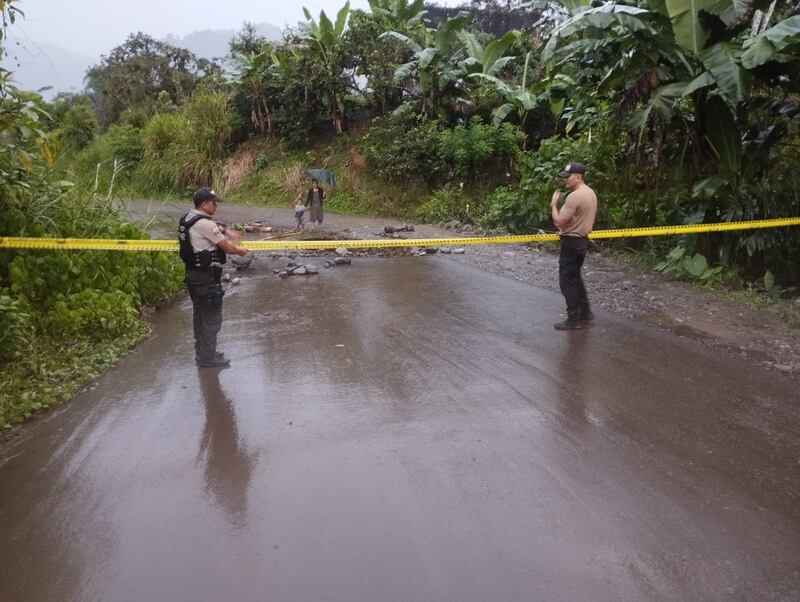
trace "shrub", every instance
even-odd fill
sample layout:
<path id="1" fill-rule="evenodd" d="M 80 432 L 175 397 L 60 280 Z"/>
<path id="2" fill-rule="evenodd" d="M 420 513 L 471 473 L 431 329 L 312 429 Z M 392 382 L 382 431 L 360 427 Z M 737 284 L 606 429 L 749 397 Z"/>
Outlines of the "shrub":
<path id="1" fill-rule="evenodd" d="M 24 310 L 20 301 L 0 291 L 0 361 L 7 361 L 19 356 L 21 351 L 29 345 L 29 338 L 32 332 L 31 317 L 29 313 Z"/>
<path id="2" fill-rule="evenodd" d="M 615 210 L 602 201 L 611 198 L 628 198 L 623 196 L 614 196 L 614 179 L 617 174 L 616 161 L 623 149 L 623 139 L 615 133 L 609 133 L 601 128 L 602 132 L 595 131 L 594 135 L 587 132 L 572 138 L 556 136 L 542 140 L 539 147 L 533 152 L 520 153 L 519 160 L 523 169 L 519 189 L 515 191 L 505 188 L 497 188 L 490 197 L 485 222 L 492 226 L 504 226 L 514 232 L 524 232 L 544 228 L 552 228 L 549 210 L 549 201 L 554 189 L 563 187 L 563 182 L 557 175 L 569 161 L 578 161 L 587 165 L 587 183 L 596 190 L 601 201 L 599 217 Z"/>
<path id="3" fill-rule="evenodd" d="M 459 125 L 451 130 L 444 130 L 441 135 L 440 156 L 447 163 L 453 166 L 455 175 L 463 179 L 477 178 L 482 170 L 515 157 L 525 136 L 519 128 L 509 123 L 503 123 L 499 125 L 483 124 L 481 118 L 476 116 L 472 118 L 468 124 Z"/>
<path id="4" fill-rule="evenodd" d="M 263 153 L 259 153 L 256 158 L 254 162 L 253 167 L 255 171 L 260 171 L 266 168 L 269 162 L 267 155 Z"/>
<path id="5" fill-rule="evenodd" d="M 67 295 L 59 294 L 51 310 L 45 317 L 45 328 L 51 336 L 68 339 L 77 336 L 89 337 L 99 339 L 121 336 L 135 329 L 138 319 L 138 312 L 130 295 L 120 291 L 100 291 L 93 289 L 84 289 L 79 292 Z"/>
<path id="6" fill-rule="evenodd" d="M 417 208 L 415 212 L 415 217 L 421 221 L 428 223 L 435 223 L 448 221 L 453 219 L 457 219 L 461 221 L 474 221 L 470 211 L 469 199 L 465 196 L 457 189 L 451 188 L 445 188 L 436 191 Z"/>
<path id="7" fill-rule="evenodd" d="M 139 188 L 143 190 L 175 190 L 180 186 L 181 172 L 179 156 L 183 137 L 190 126 L 189 122 L 183 115 L 166 113 L 155 115 L 145 126 L 142 131 L 142 140 L 144 151 L 143 160 L 137 169 L 135 178 Z"/>
<path id="8" fill-rule="evenodd" d="M 136 165 L 141 161 L 143 154 L 143 148 L 139 129 L 130 126 L 111 125 L 105 135 L 97 138 L 87 147 L 77 155 L 73 165 L 75 172 L 79 179 L 86 183 L 91 183 L 94 190 L 110 188 L 114 177 L 122 173 L 129 176 L 131 170 L 125 169 Z"/>
<path id="9" fill-rule="evenodd" d="M 361 150 L 371 171 L 380 178 L 396 184 L 406 183 L 410 181 L 432 185 L 440 180 L 445 168 L 439 153 L 440 139 L 437 123 L 420 124 L 414 117 L 402 116 L 395 116 L 375 121 L 375 126 L 361 140 Z"/>
<path id="10" fill-rule="evenodd" d="M 503 227 L 514 233 L 522 233 L 552 227 L 549 208 L 549 204 L 543 199 L 537 199 L 520 190 L 512 190 L 507 187 L 499 187 L 490 194 L 487 200 L 487 206 L 484 221 L 487 225 Z"/>
<path id="11" fill-rule="evenodd" d="M 91 106 L 85 102 L 80 102 L 68 109 L 63 116 L 60 128 L 54 132 L 53 136 L 57 142 L 57 146 L 63 151 L 74 152 L 82 150 L 94 139 L 98 124 Z"/>

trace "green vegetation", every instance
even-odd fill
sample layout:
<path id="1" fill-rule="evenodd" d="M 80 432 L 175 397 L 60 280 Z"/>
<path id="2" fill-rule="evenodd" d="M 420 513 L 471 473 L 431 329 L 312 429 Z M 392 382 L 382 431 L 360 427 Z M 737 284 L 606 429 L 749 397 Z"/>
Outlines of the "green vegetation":
<path id="1" fill-rule="evenodd" d="M 135 254 L 102 252 L 20 251 L 4 250 L 0 255 L 0 353 L 4 376 L 0 384 L 0 428 L 8 426 L 39 410 L 69 397 L 81 384 L 112 363 L 148 332 L 139 314 L 140 307 L 168 299 L 180 286 L 181 270 L 175 258 L 153 253 Z M 10 84 L 11 74 L 0 69 L 0 236 L 43 236 L 141 239 L 147 236 L 142 230 L 121 220 L 107 191 L 113 188 L 113 176 L 104 181 L 104 194 L 100 194 L 96 181 L 93 190 L 80 189 L 61 179 L 46 130 L 49 118 L 39 95 L 20 91 Z M 109 152 L 118 163 L 141 161 L 141 149 L 130 125 L 112 125 L 105 135 L 92 141 L 97 124 L 90 106 L 84 100 L 66 99 L 58 123 L 49 136 L 57 153 L 78 152 L 75 164 L 88 151 L 104 159 Z M 15 2 L 5 2 L 1 7 L 3 22 L 10 25 L 20 14 Z"/>
<path id="2" fill-rule="evenodd" d="M 86 94 L 61 94 L 51 103 L 11 85 L 11 73 L 0 70 L 0 235 L 141 238 L 145 233 L 119 219 L 112 198 L 169 196 L 183 198 L 197 185 L 211 185 L 236 202 L 286 206 L 306 188 L 306 168 L 330 168 L 338 185 L 328 192 L 327 208 L 340 212 L 386 214 L 435 222 L 451 220 L 521 232 L 552 228 L 547 205 L 558 172 L 570 159 L 585 163 L 601 201 L 598 228 L 741 220 L 800 215 L 800 196 L 793 178 L 800 168 L 800 18 L 787 3 L 768 0 L 721 0 L 699 4 L 686 0 L 658 0 L 509 2 L 507 10 L 526 17 L 532 28 L 493 35 L 471 24 L 487 22 L 465 11 L 431 22 L 421 0 L 370 0 L 370 11 L 352 10 L 347 2 L 333 18 L 304 11 L 306 26 L 287 30 L 281 43 L 267 43 L 247 24 L 232 42 L 226 68 L 139 33 L 131 36 L 88 71 Z M 143 334 L 139 309 L 168 297 L 179 287 L 180 268 L 175 258 L 154 254 L 15 252 L 0 253 L 0 359 L 8 376 L 0 393 L 0 427 L 59 399 Z M 794 295 L 800 282 L 800 247 L 797 229 L 778 229 L 653 241 L 620 241 L 618 249 L 632 245 L 640 260 L 673 277 L 705 282 L 726 282 L 776 298 Z M 66 350 L 80 348 L 94 368 L 76 372 Z M 5 29 L 19 16 L 16 0 L 0 3 Z M 60 389 L 41 377 L 44 370 L 67 377 Z"/>

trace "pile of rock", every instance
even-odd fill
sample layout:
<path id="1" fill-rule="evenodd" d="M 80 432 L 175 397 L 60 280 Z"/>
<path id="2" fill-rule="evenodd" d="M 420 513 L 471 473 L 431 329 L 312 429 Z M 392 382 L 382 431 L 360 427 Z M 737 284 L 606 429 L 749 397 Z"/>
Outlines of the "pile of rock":
<path id="1" fill-rule="evenodd" d="M 383 232 L 377 233 L 378 235 L 387 238 L 400 239 L 404 239 L 408 238 L 400 232 L 412 232 L 416 229 L 413 224 L 404 223 L 397 226 L 386 225 Z"/>
<path id="2" fill-rule="evenodd" d="M 296 264 L 293 262 L 289 262 L 285 268 L 281 269 L 274 269 L 273 272 L 281 278 L 286 278 L 289 276 L 314 275 L 319 273 L 319 268 L 311 264 Z"/>
<path id="3" fill-rule="evenodd" d="M 324 267 L 327 268 L 344 265 L 351 265 L 351 257 L 336 257 L 332 260 L 328 260 L 323 263 Z"/>
<path id="4" fill-rule="evenodd" d="M 329 268 L 334 266 L 349 265 L 351 264 L 351 252 L 347 248 L 343 247 L 339 247 L 335 249 L 336 257 L 331 260 L 325 261 L 324 266 L 325 268 Z"/>

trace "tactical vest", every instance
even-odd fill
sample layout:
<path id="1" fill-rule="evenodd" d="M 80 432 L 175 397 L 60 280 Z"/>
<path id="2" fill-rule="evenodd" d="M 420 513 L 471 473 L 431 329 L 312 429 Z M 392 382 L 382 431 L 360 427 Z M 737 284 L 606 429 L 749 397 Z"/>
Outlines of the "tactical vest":
<path id="1" fill-rule="evenodd" d="M 195 214 L 186 214 L 180 218 L 178 229 L 179 253 L 181 259 L 187 268 L 207 268 L 213 263 L 224 264 L 226 261 L 226 253 L 216 248 L 213 251 L 205 250 L 198 252 L 194 252 L 190 239 L 189 232 L 190 228 L 202 219 L 211 219 L 210 216 Z"/>

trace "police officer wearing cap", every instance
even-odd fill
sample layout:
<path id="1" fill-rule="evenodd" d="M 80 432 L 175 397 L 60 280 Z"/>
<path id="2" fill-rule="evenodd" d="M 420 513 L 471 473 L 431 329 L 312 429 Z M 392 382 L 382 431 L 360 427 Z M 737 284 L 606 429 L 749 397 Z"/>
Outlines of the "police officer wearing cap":
<path id="1" fill-rule="evenodd" d="M 587 170 L 581 163 L 571 162 L 558 174 L 569 191 L 563 204 L 559 209 L 562 192 L 559 188 L 553 192 L 550 204 L 552 219 L 560 234 L 561 246 L 559 261 L 559 284 L 567 306 L 567 320 L 554 324 L 556 330 L 566 330 L 579 329 L 594 318 L 591 309 L 581 274 L 581 269 L 588 249 L 589 241 L 588 237 L 592 230 L 596 216 L 597 200 L 595 193 L 583 180 Z"/>
<path id="2" fill-rule="evenodd" d="M 201 367 L 223 367 L 230 364 L 229 360 L 216 351 L 217 336 L 222 324 L 222 300 L 224 293 L 221 284 L 222 268 L 226 261 L 226 254 L 247 255 L 247 250 L 234 244 L 226 239 L 223 226 L 214 222 L 212 218 L 219 203 L 223 201 L 210 187 L 200 187 L 192 196 L 194 209 L 180 218 L 178 232 L 180 256 L 185 265 L 185 283 L 193 305 L 193 325 L 197 365 Z"/>

